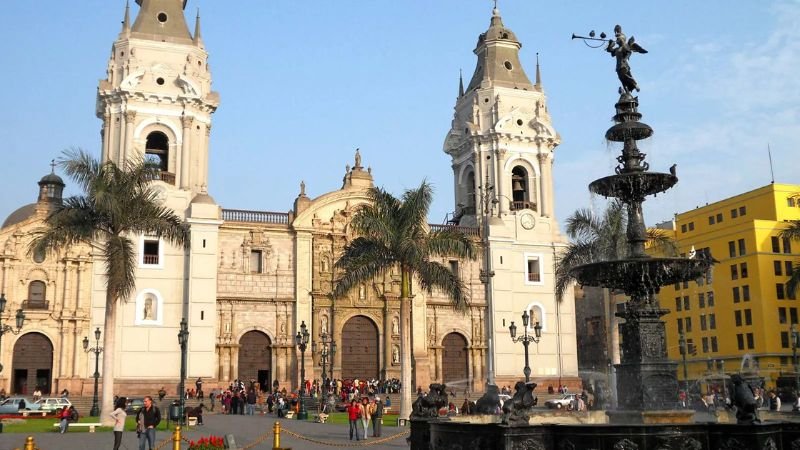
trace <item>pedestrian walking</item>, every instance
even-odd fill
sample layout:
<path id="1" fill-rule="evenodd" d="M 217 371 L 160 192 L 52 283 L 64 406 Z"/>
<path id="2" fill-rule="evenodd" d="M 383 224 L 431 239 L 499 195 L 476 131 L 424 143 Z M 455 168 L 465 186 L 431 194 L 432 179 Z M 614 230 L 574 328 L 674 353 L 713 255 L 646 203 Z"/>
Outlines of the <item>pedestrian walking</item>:
<path id="1" fill-rule="evenodd" d="M 127 415 L 125 409 L 127 402 L 126 397 L 119 397 L 115 403 L 115 408 L 113 412 L 108 415 L 114 420 L 113 432 L 114 434 L 114 445 L 113 450 L 119 450 L 121 445 L 123 432 Z"/>
<path id="2" fill-rule="evenodd" d="M 153 399 L 149 396 L 145 396 L 143 401 L 144 405 L 137 414 L 137 432 L 139 436 L 139 450 L 145 450 L 145 443 L 147 442 L 149 450 L 153 450 L 156 442 L 156 428 L 161 420 L 161 414 L 159 408 L 153 404 Z"/>
<path id="3" fill-rule="evenodd" d="M 213 412 L 215 407 L 217 392 L 216 388 L 210 392 L 210 400 L 211 406 L 210 410 Z"/>

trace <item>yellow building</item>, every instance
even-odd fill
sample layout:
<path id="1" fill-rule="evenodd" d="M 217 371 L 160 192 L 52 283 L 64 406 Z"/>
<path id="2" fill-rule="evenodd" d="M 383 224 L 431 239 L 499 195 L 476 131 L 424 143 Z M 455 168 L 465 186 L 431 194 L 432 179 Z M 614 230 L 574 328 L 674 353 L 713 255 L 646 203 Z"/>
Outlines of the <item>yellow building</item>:
<path id="1" fill-rule="evenodd" d="M 790 325 L 798 323 L 798 301 L 788 295 L 785 285 L 792 267 L 800 258 L 800 242 L 791 242 L 778 236 L 788 220 L 800 220 L 800 185 L 771 184 L 754 190 L 677 215 L 673 227 L 681 253 L 688 255 L 709 250 L 718 262 L 707 278 L 664 287 L 659 296 L 661 305 L 671 311 L 665 316 L 669 357 L 680 362 L 678 372 L 680 380 L 685 380 L 683 361 L 680 346 L 680 332 L 684 333 L 689 351 L 686 356 L 686 369 L 691 386 L 697 381 L 701 389 L 719 382 L 723 374 L 742 373 L 749 376 L 763 378 L 767 387 L 774 387 L 780 375 L 794 376 Z"/>

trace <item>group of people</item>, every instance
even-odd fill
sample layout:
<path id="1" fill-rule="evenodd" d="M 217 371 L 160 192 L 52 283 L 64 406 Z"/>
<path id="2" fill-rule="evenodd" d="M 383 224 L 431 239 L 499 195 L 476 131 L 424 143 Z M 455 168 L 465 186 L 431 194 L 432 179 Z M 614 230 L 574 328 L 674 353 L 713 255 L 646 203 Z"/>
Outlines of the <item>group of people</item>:
<path id="1" fill-rule="evenodd" d="M 379 396 L 370 397 L 364 396 L 359 400 L 355 398 L 351 399 L 349 404 L 346 409 L 349 421 L 349 434 L 350 440 L 366 440 L 369 432 L 370 422 L 372 423 L 373 432 L 372 437 L 381 437 L 382 419 L 384 412 L 384 405 Z M 363 433 L 360 432 L 363 428 Z"/>

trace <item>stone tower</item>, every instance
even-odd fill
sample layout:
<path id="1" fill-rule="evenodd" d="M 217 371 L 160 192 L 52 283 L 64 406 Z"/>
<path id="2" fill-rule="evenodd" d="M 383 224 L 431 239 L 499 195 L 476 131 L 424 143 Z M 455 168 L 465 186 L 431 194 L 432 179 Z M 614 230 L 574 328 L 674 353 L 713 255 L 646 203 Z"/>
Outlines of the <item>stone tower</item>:
<path id="1" fill-rule="evenodd" d="M 543 89 L 537 56 L 535 81 L 531 82 L 520 61 L 519 52 L 521 45 L 514 33 L 504 25 L 499 10 L 495 8 L 487 31 L 480 35 L 474 52 L 477 56 L 476 69 L 465 90 L 461 80 L 452 125 L 444 143 L 444 151 L 451 156 L 454 177 L 455 215 L 451 222 L 464 226 L 481 226 L 485 247 L 484 280 L 490 312 L 486 322 L 489 357 L 488 378 L 492 381 L 494 368 L 499 381 L 520 379 L 523 345 L 512 344 L 508 330 L 511 320 L 519 324 L 522 311 L 528 311 L 532 318 L 529 335 L 536 319 L 543 327 L 541 342 L 531 353 L 533 379 L 557 378 L 562 382 L 577 375 L 572 291 L 563 302 L 555 301 L 553 265 L 563 243 L 554 215 L 552 166 L 554 150 L 560 143 L 560 137 L 552 125 Z"/>
<path id="2" fill-rule="evenodd" d="M 107 78 L 99 81 L 96 114 L 102 121 L 102 161 L 112 161 L 119 165 L 142 159 L 161 168 L 154 187 L 161 202 L 185 220 L 190 229 L 190 249 L 174 247 L 155 237 L 138 235 L 136 287 L 128 301 L 120 305 L 117 327 L 116 381 L 129 389 L 156 389 L 179 378 L 180 350 L 176 336 L 182 317 L 189 321 L 188 376 L 213 377 L 216 368 L 215 345 L 218 232 L 222 221 L 219 207 L 207 193 L 209 142 L 212 115 L 219 104 L 219 95 L 211 90 L 211 75 L 200 29 L 200 17 L 198 12 L 193 35 L 183 15 L 187 0 L 136 0 L 139 8 L 134 23 L 127 5 L 120 34 L 113 44 L 107 68 Z M 93 276 L 93 307 L 104 307 L 104 276 L 102 265 L 98 265 Z M 141 368 L 149 367 L 153 370 L 144 377 Z"/>

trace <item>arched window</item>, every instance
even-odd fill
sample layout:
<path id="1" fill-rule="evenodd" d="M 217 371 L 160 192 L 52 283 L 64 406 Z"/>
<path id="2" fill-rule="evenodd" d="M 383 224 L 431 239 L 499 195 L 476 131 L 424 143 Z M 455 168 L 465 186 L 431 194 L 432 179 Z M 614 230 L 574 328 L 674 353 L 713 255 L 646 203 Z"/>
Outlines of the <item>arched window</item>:
<path id="1" fill-rule="evenodd" d="M 163 172 L 168 172 L 169 150 L 169 139 L 163 132 L 155 131 L 149 134 L 146 139 L 145 158 L 147 162 L 152 164 L 157 167 Z"/>
<path id="2" fill-rule="evenodd" d="M 466 177 L 466 208 L 468 208 L 467 214 L 475 214 L 476 199 L 475 190 L 475 179 L 474 172 L 470 171 Z"/>
<path id="3" fill-rule="evenodd" d="M 535 209 L 533 202 L 531 202 L 531 190 L 529 184 L 529 178 L 527 170 L 521 166 L 515 166 L 512 170 L 512 175 L 511 179 L 512 183 L 512 196 L 513 200 L 512 205 L 512 210 L 531 209 Z"/>
<path id="4" fill-rule="evenodd" d="M 46 282 L 37 280 L 31 282 L 29 286 L 27 303 L 25 304 L 26 309 L 47 309 L 46 292 Z"/>

